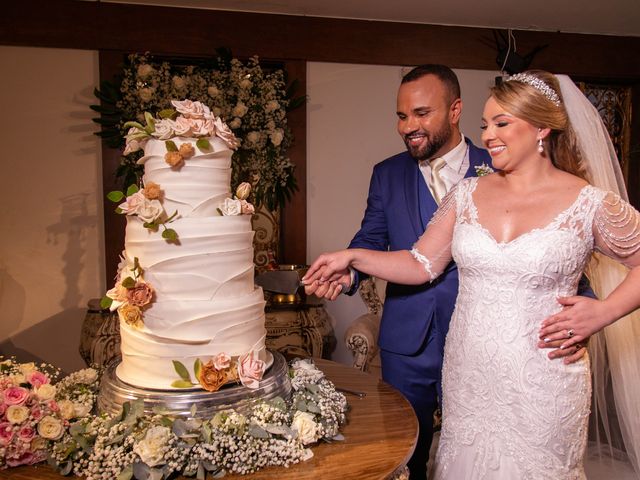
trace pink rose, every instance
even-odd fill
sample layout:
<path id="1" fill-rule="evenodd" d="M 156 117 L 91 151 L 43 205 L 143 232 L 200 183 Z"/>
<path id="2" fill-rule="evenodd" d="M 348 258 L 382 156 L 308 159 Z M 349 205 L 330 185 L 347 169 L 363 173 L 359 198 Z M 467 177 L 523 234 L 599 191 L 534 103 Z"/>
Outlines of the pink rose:
<path id="1" fill-rule="evenodd" d="M 23 465 L 32 465 L 44 461 L 46 458 L 46 451 L 36 451 L 38 452 L 24 451 L 20 456 L 11 458 L 7 458 L 7 466 L 12 467 Z"/>
<path id="2" fill-rule="evenodd" d="M 38 388 L 43 385 L 49 383 L 49 379 L 46 375 L 41 372 L 37 371 L 33 371 L 28 373 L 26 377 L 27 380 L 33 387 Z"/>
<path id="3" fill-rule="evenodd" d="M 149 284 L 141 282 L 137 282 L 133 288 L 127 289 L 127 299 L 130 304 L 135 306 L 142 307 L 148 304 L 152 300 L 153 294 L 153 289 Z"/>
<path id="4" fill-rule="evenodd" d="M 210 111 L 209 107 L 197 101 L 195 102 L 187 99 L 182 101 L 172 100 L 171 102 L 174 107 L 177 111 L 183 115 L 188 118 L 200 119 L 210 115 Z"/>
<path id="5" fill-rule="evenodd" d="M 11 423 L 7 422 L 2 422 L 0 425 L 0 445 L 8 445 L 11 441 L 13 439 L 14 433 L 13 427 Z"/>
<path id="6" fill-rule="evenodd" d="M 220 118 L 216 118 L 214 123 L 215 127 L 215 132 L 217 136 L 223 140 L 227 144 L 229 148 L 234 150 L 238 148 L 240 143 L 234 134 L 230 129 Z"/>
<path id="7" fill-rule="evenodd" d="M 180 116 L 176 119 L 173 126 L 176 135 L 184 137 L 190 136 L 192 125 L 191 121 L 185 117 Z"/>
<path id="8" fill-rule="evenodd" d="M 7 405 L 3 402 L 1 403 L 0 404 L 0 416 L 4 415 L 6 411 L 7 407 Z"/>
<path id="9" fill-rule="evenodd" d="M 253 215 L 255 212 L 255 207 L 250 203 L 245 200 L 241 200 L 241 213 L 244 215 Z"/>
<path id="10" fill-rule="evenodd" d="M 33 405 L 35 406 L 31 407 L 30 413 L 32 418 L 36 421 L 40 420 L 43 416 L 44 414 L 41 407 L 38 405 Z"/>
<path id="11" fill-rule="evenodd" d="M 213 362 L 214 367 L 218 370 L 222 370 L 228 368 L 229 368 L 231 359 L 231 357 L 227 354 L 223 352 L 221 353 L 220 353 L 214 357 Z"/>
<path id="12" fill-rule="evenodd" d="M 216 127 L 212 119 L 190 119 L 191 125 L 191 129 L 194 136 L 208 136 L 212 135 L 215 131 Z"/>
<path id="13" fill-rule="evenodd" d="M 126 201 L 119 205 L 120 210 L 124 213 L 128 215 L 132 215 L 136 214 L 141 205 L 145 202 L 146 199 L 141 191 L 139 191 L 128 197 L 124 200 Z"/>
<path id="14" fill-rule="evenodd" d="M 13 386 L 8 388 L 4 392 L 4 400 L 7 405 L 21 405 L 27 401 L 29 394 L 28 390 L 22 387 L 17 387 Z"/>
<path id="15" fill-rule="evenodd" d="M 239 358 L 238 369 L 238 373 L 241 383 L 248 388 L 255 389 L 259 387 L 259 382 L 262 378 L 266 367 L 265 362 L 257 358 L 254 358 L 254 351 L 244 355 Z"/>
<path id="16" fill-rule="evenodd" d="M 59 412 L 60 409 L 58 404 L 55 400 L 51 399 L 53 400 L 48 400 L 46 403 L 46 405 L 52 413 L 53 412 Z"/>
<path id="17" fill-rule="evenodd" d="M 18 437 L 22 442 L 26 443 L 30 443 L 36 434 L 36 430 L 31 426 L 29 425 L 25 425 L 20 429 L 18 433 Z"/>
<path id="18" fill-rule="evenodd" d="M 157 138 L 161 140 L 166 140 L 170 138 L 174 135 L 174 130 L 175 122 L 168 118 L 156 121 L 152 135 Z"/>

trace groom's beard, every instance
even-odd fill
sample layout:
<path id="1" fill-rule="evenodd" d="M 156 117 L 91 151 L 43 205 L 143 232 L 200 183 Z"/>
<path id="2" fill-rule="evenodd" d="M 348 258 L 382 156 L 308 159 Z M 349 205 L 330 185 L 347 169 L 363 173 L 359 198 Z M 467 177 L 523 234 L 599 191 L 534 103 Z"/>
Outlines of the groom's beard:
<path id="1" fill-rule="evenodd" d="M 425 131 L 421 132 L 413 132 L 412 134 L 404 135 L 403 140 L 404 141 L 408 151 L 413 158 L 417 160 L 426 160 L 430 159 L 448 142 L 452 135 L 452 129 L 450 124 L 444 123 L 440 129 L 431 134 Z M 419 146 L 411 146 L 408 138 L 417 133 L 426 135 L 426 143 Z"/>

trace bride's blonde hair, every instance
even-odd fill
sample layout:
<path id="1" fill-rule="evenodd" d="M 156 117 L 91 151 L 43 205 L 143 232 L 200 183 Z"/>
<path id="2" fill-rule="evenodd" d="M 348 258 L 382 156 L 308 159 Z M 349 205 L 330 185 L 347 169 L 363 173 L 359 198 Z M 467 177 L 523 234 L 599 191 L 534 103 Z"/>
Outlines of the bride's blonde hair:
<path id="1" fill-rule="evenodd" d="M 578 147 L 575 135 L 562 101 L 559 83 L 553 74 L 539 70 L 528 70 L 525 74 L 536 78 L 542 81 L 556 93 L 560 101 L 556 103 L 549 95 L 529 84 L 518 80 L 507 80 L 491 88 L 490 95 L 508 112 L 538 128 L 548 128 L 552 131 L 544 140 L 544 150 L 556 167 L 580 177 L 588 181 L 586 171 L 583 165 L 580 151 Z"/>

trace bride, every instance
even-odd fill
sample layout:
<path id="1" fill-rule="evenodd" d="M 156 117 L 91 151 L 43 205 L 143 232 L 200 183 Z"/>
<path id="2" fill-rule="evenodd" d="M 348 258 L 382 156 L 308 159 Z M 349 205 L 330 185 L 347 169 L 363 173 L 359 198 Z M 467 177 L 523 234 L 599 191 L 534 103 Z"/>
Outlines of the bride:
<path id="1" fill-rule="evenodd" d="M 592 388 L 588 356 L 572 365 L 549 360 L 538 346 L 552 340 L 565 339 L 562 348 L 579 348 L 589 337 L 640 306 L 640 214 L 610 189 L 625 188 L 614 180 L 604 184 L 602 171 L 615 169 L 617 165 L 578 142 L 568 115 L 569 103 L 588 102 L 565 77 L 562 92 L 557 78 L 547 72 L 533 71 L 509 77 L 493 88 L 484 108 L 482 140 L 498 173 L 462 180 L 447 195 L 426 230 L 411 251 L 384 252 L 361 249 L 350 249 L 322 255 L 311 265 L 304 282 L 335 282 L 347 266 L 395 283 L 418 284 L 435 280 L 452 259 L 457 263 L 460 279 L 458 297 L 446 342 L 443 369 L 443 422 L 435 469 L 436 479 L 584 479 L 583 463 Z M 630 268 L 623 281 L 607 295 L 599 292 L 601 300 L 575 296 L 578 282 L 595 251 Z M 561 306 L 571 304 L 574 308 L 564 311 Z M 587 181 L 606 187 L 601 190 Z"/>

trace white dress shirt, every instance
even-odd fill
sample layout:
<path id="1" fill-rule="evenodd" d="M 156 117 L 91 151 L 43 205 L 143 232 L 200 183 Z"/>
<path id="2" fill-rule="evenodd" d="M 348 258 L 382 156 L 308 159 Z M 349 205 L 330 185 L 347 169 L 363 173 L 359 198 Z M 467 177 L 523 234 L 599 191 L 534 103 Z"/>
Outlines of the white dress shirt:
<path id="1" fill-rule="evenodd" d="M 469 151 L 464 135 L 461 135 L 461 140 L 459 144 L 451 150 L 441 157 L 445 160 L 445 165 L 440 171 L 440 176 L 445 184 L 447 192 L 464 177 L 469 167 Z M 431 174 L 431 169 L 429 160 L 419 160 L 419 167 L 424 178 L 427 184 Z"/>

